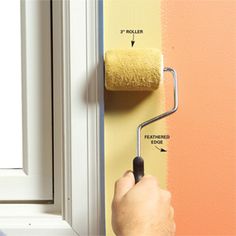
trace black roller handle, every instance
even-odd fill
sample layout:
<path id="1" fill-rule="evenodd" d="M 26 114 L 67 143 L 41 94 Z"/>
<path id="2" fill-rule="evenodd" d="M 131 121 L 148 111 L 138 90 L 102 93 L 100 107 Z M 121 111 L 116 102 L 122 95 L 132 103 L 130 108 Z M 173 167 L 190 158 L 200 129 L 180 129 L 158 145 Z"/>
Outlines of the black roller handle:
<path id="1" fill-rule="evenodd" d="M 133 172 L 135 179 L 135 183 L 138 183 L 144 175 L 144 161 L 142 157 L 137 156 L 137 158 L 136 156 L 133 160 Z"/>

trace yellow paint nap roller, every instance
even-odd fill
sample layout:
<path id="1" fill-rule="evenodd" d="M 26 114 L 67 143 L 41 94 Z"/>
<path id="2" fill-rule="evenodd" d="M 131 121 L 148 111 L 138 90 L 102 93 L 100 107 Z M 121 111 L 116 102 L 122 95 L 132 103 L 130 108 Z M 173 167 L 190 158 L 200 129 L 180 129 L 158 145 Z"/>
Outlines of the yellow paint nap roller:
<path id="1" fill-rule="evenodd" d="M 105 65 L 106 69 L 105 78 L 105 85 L 108 90 L 116 90 L 120 91 L 125 90 L 143 91 L 150 90 L 154 90 L 158 88 L 161 77 L 162 79 L 163 63 L 163 57 L 159 50 L 155 49 L 128 49 L 124 50 L 110 50 L 106 52 L 105 57 Z"/>
<path id="2" fill-rule="evenodd" d="M 118 91 L 147 91 L 158 89 L 160 81 L 163 76 L 163 72 L 171 72 L 174 84 L 174 104 L 172 109 L 166 112 L 144 122 L 137 126 L 137 145 L 136 149 L 137 155 L 133 161 L 133 170 L 136 184 L 144 175 L 144 162 L 141 156 L 141 129 L 146 126 L 154 122 L 172 114 L 177 110 L 178 106 L 177 79 L 176 73 L 174 69 L 167 67 L 163 68 L 163 57 L 159 50 L 155 49 L 124 49 L 120 50 L 110 50 L 106 52 L 105 57 L 105 85 L 107 90 Z"/>

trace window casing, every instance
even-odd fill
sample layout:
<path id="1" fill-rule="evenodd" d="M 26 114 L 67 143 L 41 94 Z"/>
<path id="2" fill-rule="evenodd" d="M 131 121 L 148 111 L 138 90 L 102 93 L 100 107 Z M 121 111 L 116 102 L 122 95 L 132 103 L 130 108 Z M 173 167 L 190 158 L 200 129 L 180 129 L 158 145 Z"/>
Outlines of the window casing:
<path id="1" fill-rule="evenodd" d="M 102 1 L 72 0 L 68 1 L 51 1 L 51 5 L 53 37 L 53 121 L 54 131 L 53 135 L 54 163 L 54 204 L 1 204 L 0 209 L 1 213 L 0 224 L 1 231 L 8 235 L 20 234 L 25 235 L 35 235 L 43 233 L 50 235 L 58 235 L 58 231 L 63 235 L 105 235 L 103 183 L 103 150 L 101 142 L 103 134 L 102 120 L 103 108 L 103 86 L 102 79 L 103 75 L 102 44 L 102 32 L 101 28 L 102 16 Z"/>

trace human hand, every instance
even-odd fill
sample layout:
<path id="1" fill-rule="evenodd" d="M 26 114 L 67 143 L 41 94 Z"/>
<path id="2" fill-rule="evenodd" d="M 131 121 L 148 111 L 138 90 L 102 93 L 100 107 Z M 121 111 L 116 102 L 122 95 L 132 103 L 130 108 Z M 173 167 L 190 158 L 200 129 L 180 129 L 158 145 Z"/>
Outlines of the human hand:
<path id="1" fill-rule="evenodd" d="M 175 225 L 173 217 L 174 213 L 170 203 L 171 197 L 169 192 L 160 188 L 156 179 L 151 176 L 144 176 L 136 185 L 132 171 L 127 171 L 120 179 L 116 181 L 114 196 L 112 204 L 112 226 L 114 231 L 117 236 L 173 236 L 175 232 Z"/>

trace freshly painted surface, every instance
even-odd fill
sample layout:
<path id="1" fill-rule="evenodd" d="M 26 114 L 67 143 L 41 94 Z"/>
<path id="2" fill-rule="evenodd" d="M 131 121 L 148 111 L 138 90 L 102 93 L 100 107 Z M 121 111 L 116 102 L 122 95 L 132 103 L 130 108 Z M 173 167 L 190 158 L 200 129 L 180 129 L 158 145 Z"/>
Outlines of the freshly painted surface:
<path id="1" fill-rule="evenodd" d="M 236 143 L 236 98 L 235 93 L 236 85 L 235 81 L 236 75 L 236 1 L 177 1 L 163 0 L 160 7 L 160 1 L 113 1 L 105 0 L 105 50 L 115 48 L 129 48 L 131 39 L 130 35 L 121 35 L 119 31 L 124 28 L 144 28 L 144 34 L 135 35 L 135 47 L 161 47 L 161 40 L 166 65 L 171 66 L 177 70 L 179 79 L 180 105 L 178 112 L 168 119 L 168 132 L 171 137 L 168 147 L 168 186 L 172 193 L 173 202 L 177 227 L 177 235 L 222 235 L 236 235 Z M 106 197 L 107 235 L 112 235 L 110 224 L 110 207 L 114 182 L 126 169 L 131 168 L 131 162 L 135 152 L 135 130 L 137 123 L 154 115 L 164 109 L 164 90 L 162 86 L 155 94 L 143 93 L 112 92 L 106 93 L 105 131 Z M 157 175 L 163 188 L 166 184 L 167 169 L 166 154 L 162 156 L 149 147 L 148 143 L 144 143 L 142 150 L 146 165 L 146 173 Z M 142 133 L 162 134 L 166 132 L 165 121 L 150 127 Z M 171 105 L 172 97 L 167 93 L 167 106 Z M 167 91 L 171 88 L 167 81 Z"/>
<path id="2" fill-rule="evenodd" d="M 168 128 L 172 137 L 169 146 L 168 171 L 168 186 L 172 193 L 177 229 L 177 235 L 217 236 L 236 235 L 236 98 L 235 94 L 236 88 L 236 1 L 168 1 L 162 1 L 163 50 L 166 64 L 173 66 L 178 71 L 179 79 L 179 86 L 180 106 L 176 115 L 168 120 Z"/>
<path id="3" fill-rule="evenodd" d="M 136 142 L 136 128 L 138 124 L 161 113 L 165 110 L 165 95 L 163 83 L 161 84 L 159 89 L 154 92 L 105 92 L 105 158 L 106 220 L 106 232 L 109 236 L 113 235 L 111 227 L 111 202 L 115 180 L 119 178 L 126 170 L 132 168 L 132 160 L 135 156 Z M 111 0 L 104 0 L 104 47 L 105 51 L 109 49 L 126 48 L 131 48 L 131 42 L 133 35 L 121 33 L 121 30 L 131 29 L 132 30 L 136 29 L 143 30 L 143 34 L 134 34 L 135 41 L 134 48 L 156 48 L 161 49 L 160 5 L 160 1 L 152 0 L 121 0 L 117 1 Z M 145 160 L 145 173 L 157 176 L 162 187 L 166 187 L 167 171 L 167 154 L 158 150 L 155 146 L 150 144 L 150 140 L 142 140 L 142 155 Z M 149 126 L 143 129 L 142 136 L 145 134 L 166 134 L 166 128 L 165 121 L 160 121 Z"/>

